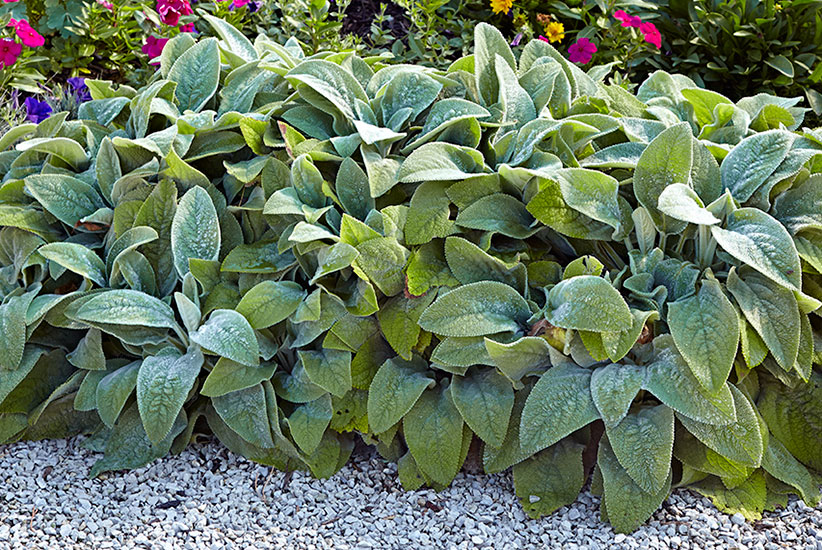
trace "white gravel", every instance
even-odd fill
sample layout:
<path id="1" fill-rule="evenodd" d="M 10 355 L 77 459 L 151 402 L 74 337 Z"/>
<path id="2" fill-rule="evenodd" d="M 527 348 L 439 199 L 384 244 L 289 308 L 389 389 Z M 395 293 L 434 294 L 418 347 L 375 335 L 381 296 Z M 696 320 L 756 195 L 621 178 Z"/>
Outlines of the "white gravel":
<path id="1" fill-rule="evenodd" d="M 287 549 L 434 549 L 438 550 L 563 548 L 568 549 L 654 548 L 707 549 L 822 549 L 822 508 L 814 510 L 793 499 L 788 507 L 753 524 L 719 513 L 708 500 L 688 491 L 677 491 L 651 519 L 649 523 L 631 536 L 617 535 L 599 519 L 597 498 L 583 492 L 574 504 L 536 522 L 525 517 L 513 493 L 510 475 L 460 475 L 449 489 L 438 494 L 430 490 L 403 492 L 397 479 L 396 467 L 371 454 L 355 456 L 353 462 L 329 480 L 317 480 L 299 472 L 289 475 L 247 461 L 215 443 L 191 446 L 179 456 L 169 457 L 132 472 L 108 474 L 90 481 L 86 474 L 98 455 L 79 447 L 80 438 L 0 446 L 0 549 L 104 549 L 201 550 L 266 548 Z"/>

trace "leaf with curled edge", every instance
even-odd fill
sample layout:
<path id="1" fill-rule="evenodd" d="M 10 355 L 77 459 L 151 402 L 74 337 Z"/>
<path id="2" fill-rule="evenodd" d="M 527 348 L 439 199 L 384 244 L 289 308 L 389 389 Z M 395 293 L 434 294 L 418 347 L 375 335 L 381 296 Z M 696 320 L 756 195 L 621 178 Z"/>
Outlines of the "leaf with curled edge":
<path id="1" fill-rule="evenodd" d="M 754 208 L 740 208 L 730 214 L 725 228 L 711 225 L 711 233 L 721 247 L 732 256 L 753 268 L 778 284 L 794 291 L 801 291 L 802 282 L 801 265 L 798 253 L 791 236 L 782 224 L 765 212 Z"/>
<path id="2" fill-rule="evenodd" d="M 583 452 L 586 447 L 568 438 L 513 466 L 514 488 L 524 509 L 531 519 L 552 513 L 564 505 L 569 505 L 575 501 L 585 483 L 585 474 L 583 462 Z"/>
<path id="3" fill-rule="evenodd" d="M 630 407 L 643 385 L 645 376 L 645 370 L 639 366 L 629 365 L 612 364 L 595 369 L 592 374 L 590 390 L 594 402 L 607 428 L 617 426 L 628 413 Z"/>
<path id="4" fill-rule="evenodd" d="M 661 401 L 677 412 L 704 423 L 719 426 L 727 426 L 736 421 L 736 416 L 733 396 L 727 383 L 715 394 L 710 394 L 703 389 L 676 348 L 673 339 L 670 335 L 660 335 L 653 341 L 653 360 L 645 367 L 646 373 L 643 388 L 651 393 Z"/>
<path id="5" fill-rule="evenodd" d="M 241 314 L 233 310 L 219 309 L 212 312 L 209 318 L 197 331 L 190 334 L 190 339 L 209 351 L 213 353 L 245 365 L 255 367 L 259 365 L 259 346 L 254 331 L 248 321 Z"/>
<path id="6" fill-rule="evenodd" d="M 653 407 L 644 407 L 627 415 L 618 424 L 605 428 L 613 451 L 618 460 L 628 474 L 641 489 L 650 494 L 654 494 L 661 490 L 669 476 L 674 438 L 674 412 L 664 404 Z"/>
<path id="7" fill-rule="evenodd" d="M 447 294 L 442 295 L 423 312 L 419 319 L 419 323 L 422 328 L 439 335 L 464 337 L 473 336 L 483 336 L 500 332 L 518 330 L 520 325 L 530 317 L 530 310 L 528 304 L 520 294 L 509 286 L 495 281 L 481 281 L 459 287 Z"/>
<path id="8" fill-rule="evenodd" d="M 733 306 L 716 280 L 705 279 L 697 294 L 669 304 L 667 320 L 674 342 L 696 378 L 708 392 L 715 393 L 725 383 L 732 368 L 739 344 L 739 322 Z"/>
<path id="9" fill-rule="evenodd" d="M 464 376 L 453 376 L 450 388 L 453 401 L 468 426 L 484 441 L 491 446 L 498 447 L 502 445 L 506 434 L 514 401 L 514 393 L 511 383 L 507 380 L 494 369 L 486 368 L 480 368 L 470 371 Z"/>
<path id="10" fill-rule="evenodd" d="M 679 413 L 678 418 L 685 428 L 711 449 L 730 460 L 756 468 L 761 464 L 764 448 L 763 436 L 760 427 L 758 417 L 752 405 L 745 395 L 734 386 L 730 385 L 735 409 L 736 421 L 728 425 L 720 426 L 699 422 Z"/>
<path id="11" fill-rule="evenodd" d="M 604 495 L 604 503 L 607 510 L 607 517 L 616 532 L 623 533 L 632 532 L 648 519 L 661 505 L 671 490 L 672 473 L 669 469 L 668 477 L 656 493 L 649 493 L 643 490 L 631 477 L 618 460 L 606 436 L 600 441 L 597 462 L 602 476 Z"/>
<path id="12" fill-rule="evenodd" d="M 171 246 L 175 266 L 181 278 L 189 271 L 189 259 L 194 258 L 213 261 L 218 259 L 221 238 L 219 221 L 215 207 L 208 193 L 202 187 L 194 186 L 181 199 L 173 218 L 170 234 Z"/>
<path id="13" fill-rule="evenodd" d="M 453 401 L 447 386 L 425 390 L 403 419 L 403 432 L 410 451 L 420 469 L 434 481 L 443 485 L 449 484 L 456 475 L 461 465 L 460 461 L 462 448 L 463 420 Z"/>
<path id="14" fill-rule="evenodd" d="M 245 440 L 254 445 L 265 448 L 271 448 L 275 446 L 272 437 L 266 405 L 266 399 L 262 384 L 258 384 L 248 388 L 228 393 L 212 399 L 212 404 L 219 415 L 225 423 Z"/>
<path id="15" fill-rule="evenodd" d="M 367 405 L 369 425 L 374 433 L 378 434 L 387 430 L 402 419 L 414 405 L 425 390 L 434 386 L 435 381 L 427 376 L 428 366 L 420 357 L 416 356 L 410 361 L 394 358 L 384 362 L 374 376 L 370 384 Z"/>
<path id="16" fill-rule="evenodd" d="M 562 438 L 600 418 L 600 415 L 591 396 L 590 387 L 591 371 L 574 365 L 562 365 L 553 367 L 543 374 L 531 392 L 523 410 L 520 427 L 520 439 L 523 449 L 529 452 L 537 452 L 554 444 Z"/>
<path id="17" fill-rule="evenodd" d="M 746 319 L 762 339 L 770 352 L 782 368 L 788 371 L 792 370 L 798 355 L 801 331 L 800 315 L 795 296 L 792 291 L 751 270 L 739 271 L 732 269 L 728 275 L 727 284 L 728 291 L 732 294 Z"/>
<path id="18" fill-rule="evenodd" d="M 184 430 L 187 424 L 185 412 L 181 411 L 175 421 L 171 430 L 165 439 L 156 444 L 152 444 L 145 432 L 136 403 L 123 413 L 108 438 L 104 457 L 96 462 L 88 475 L 93 478 L 104 472 L 118 470 L 139 468 L 169 453 L 174 438 Z"/>
<path id="19" fill-rule="evenodd" d="M 137 378 L 137 398 L 138 408 L 147 436 L 152 443 L 157 444 L 169 434 L 180 411 L 194 384 L 204 362 L 203 354 L 196 348 L 181 356 L 174 348 L 166 348 L 154 356 L 146 357 L 140 366 Z"/>

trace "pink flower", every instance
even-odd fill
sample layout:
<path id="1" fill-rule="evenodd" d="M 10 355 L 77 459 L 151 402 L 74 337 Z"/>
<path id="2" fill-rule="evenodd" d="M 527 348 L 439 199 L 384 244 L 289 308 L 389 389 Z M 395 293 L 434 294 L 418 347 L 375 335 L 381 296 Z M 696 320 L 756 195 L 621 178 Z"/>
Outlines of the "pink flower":
<path id="1" fill-rule="evenodd" d="M 0 42 L 0 68 L 12 66 L 16 61 L 22 50 L 22 45 L 12 40 L 2 39 Z"/>
<path id="2" fill-rule="evenodd" d="M 16 23 L 15 27 L 17 34 L 26 46 L 34 48 L 42 46 L 45 42 L 44 36 L 42 36 L 33 29 L 26 20 L 21 20 Z"/>
<path id="3" fill-rule="evenodd" d="M 233 0 L 232 5 L 233 8 L 239 8 L 244 6 L 248 4 L 250 0 Z"/>
<path id="4" fill-rule="evenodd" d="M 181 17 L 182 16 L 194 13 L 188 0 L 157 0 L 157 10 L 160 16 L 161 21 L 167 25 L 172 26 L 177 26 Z"/>
<path id="5" fill-rule="evenodd" d="M 113 10 L 113 4 L 110 2 L 106 0 L 96 0 L 98 4 L 109 10 Z"/>
<path id="6" fill-rule="evenodd" d="M 648 22 L 644 22 L 638 27 L 644 36 L 644 40 L 654 45 L 658 48 L 661 48 L 661 35 L 660 33 L 653 23 Z"/>
<path id="7" fill-rule="evenodd" d="M 4 0 L 4 3 L 11 3 L 16 2 L 19 0 Z"/>
<path id="8" fill-rule="evenodd" d="M 640 27 L 641 22 L 641 18 L 637 16 L 632 16 L 627 13 L 623 10 L 617 10 L 613 15 L 614 18 L 621 21 L 621 27 L 633 27 L 635 28 Z"/>
<path id="9" fill-rule="evenodd" d="M 180 29 L 181 32 L 193 33 L 197 33 L 194 23 L 189 23 L 181 26 Z"/>
<path id="10" fill-rule="evenodd" d="M 146 42 L 142 47 L 142 52 L 148 55 L 152 59 L 160 56 L 166 43 L 168 42 L 168 38 L 157 38 L 151 35 L 147 37 Z M 160 65 L 156 62 L 151 65 Z"/>
<path id="11" fill-rule="evenodd" d="M 542 35 L 541 34 L 538 38 L 539 40 L 547 42 L 550 42 L 549 39 Z"/>
<path id="12" fill-rule="evenodd" d="M 569 47 L 569 57 L 572 62 L 586 64 L 590 62 L 594 53 L 597 51 L 597 47 L 587 38 L 581 38 Z"/>

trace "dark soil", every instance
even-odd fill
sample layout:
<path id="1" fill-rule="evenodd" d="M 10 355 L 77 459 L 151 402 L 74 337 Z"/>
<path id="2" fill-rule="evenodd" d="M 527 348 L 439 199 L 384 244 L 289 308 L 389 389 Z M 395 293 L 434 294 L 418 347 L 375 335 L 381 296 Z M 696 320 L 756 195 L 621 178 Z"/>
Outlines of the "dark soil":
<path id="1" fill-rule="evenodd" d="M 381 3 L 388 4 L 385 13 L 388 17 L 384 23 L 384 29 L 390 32 L 395 38 L 403 39 L 407 33 L 410 24 L 402 8 L 391 1 L 369 0 L 353 0 L 347 10 L 343 23 L 343 33 L 360 36 L 364 41 L 369 42 L 371 34 L 371 25 L 375 15 L 379 13 Z"/>

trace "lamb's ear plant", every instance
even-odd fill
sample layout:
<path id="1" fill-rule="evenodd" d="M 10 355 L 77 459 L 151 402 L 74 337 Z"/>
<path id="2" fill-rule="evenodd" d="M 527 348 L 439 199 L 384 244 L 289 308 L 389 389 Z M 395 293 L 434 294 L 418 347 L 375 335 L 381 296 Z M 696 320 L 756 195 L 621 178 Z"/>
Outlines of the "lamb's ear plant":
<path id="1" fill-rule="evenodd" d="M 589 478 L 602 499 L 602 516 L 619 531 L 632 531 L 646 521 L 675 487 L 691 486 L 724 510 L 754 519 L 798 493 L 810 505 L 819 502 L 818 471 L 822 472 L 819 309 L 822 298 L 822 133 L 801 128 L 804 111 L 791 100 L 762 95 L 733 102 L 680 76 L 656 72 L 633 94 L 590 77 L 541 40 L 526 45 L 518 60 L 493 27 L 477 25 L 474 54 L 439 70 L 332 52 L 306 56 L 296 39 L 280 45 L 260 35 L 253 43 L 214 18 L 218 39 L 180 36 L 166 44 L 155 79 L 141 90 L 94 80 L 77 121 L 58 114 L 37 125 L 21 125 L 0 138 L 0 293 L 0 442 L 91 433 L 85 444 L 104 453 L 90 473 L 139 467 L 209 432 L 237 453 L 264 464 L 330 476 L 345 464 L 358 437 L 397 464 L 404 487 L 447 487 L 472 452 L 490 473 L 512 468 L 515 490 L 529 516 L 539 517 L 573 501 Z"/>

